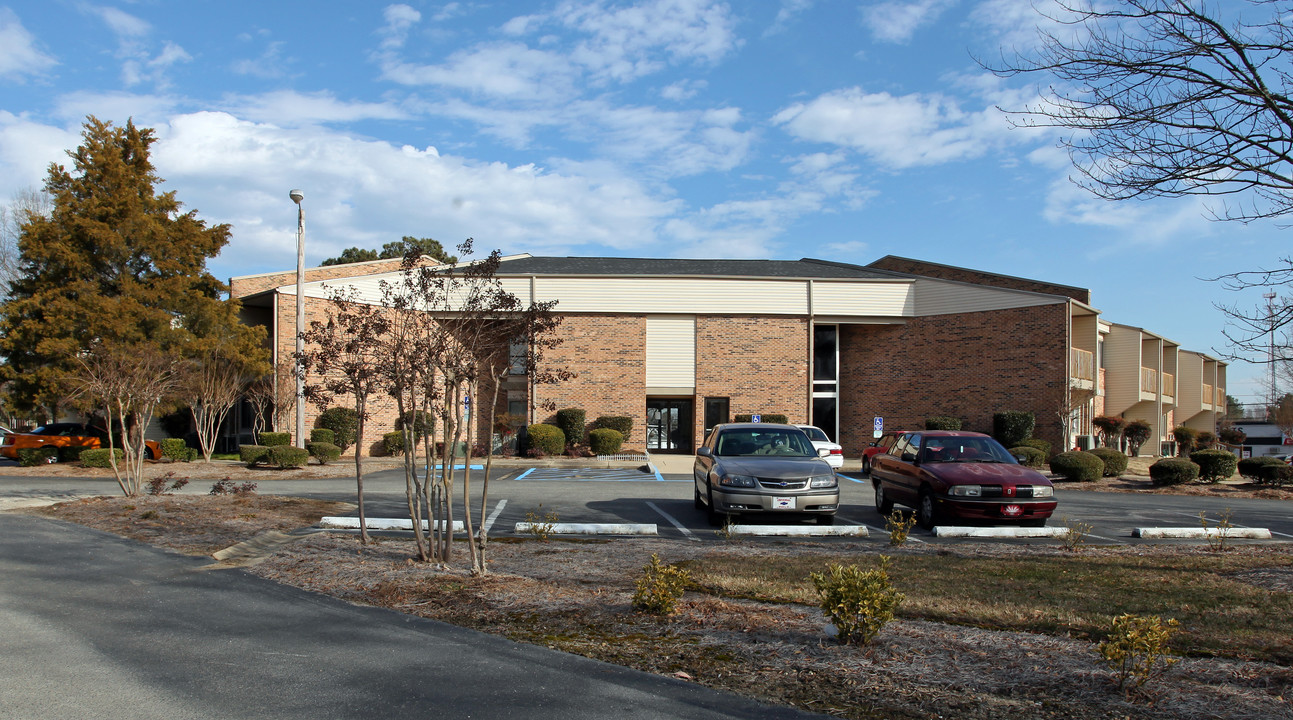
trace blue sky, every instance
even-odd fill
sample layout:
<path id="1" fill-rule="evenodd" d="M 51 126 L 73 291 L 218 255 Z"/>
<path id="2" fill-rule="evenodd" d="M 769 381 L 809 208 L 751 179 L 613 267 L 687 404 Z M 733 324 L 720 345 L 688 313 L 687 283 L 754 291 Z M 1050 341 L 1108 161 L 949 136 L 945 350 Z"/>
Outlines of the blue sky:
<path id="1" fill-rule="evenodd" d="M 155 128 L 154 163 L 168 190 L 208 221 L 232 224 L 233 241 L 209 267 L 222 278 L 294 267 L 296 210 L 287 191 L 304 190 L 309 265 L 353 246 L 374 248 L 405 235 L 437 238 L 448 248 L 471 236 L 479 249 L 540 255 L 831 259 L 862 264 L 893 254 L 1090 288 L 1106 320 L 1149 328 L 1199 352 L 1224 351 L 1223 316 L 1212 304 L 1256 305 L 1261 295 L 1236 295 L 1200 278 L 1277 264 L 1286 246 L 1275 223 L 1212 223 L 1198 199 L 1107 204 L 1070 184 L 1071 168 L 1052 131 L 1015 129 L 996 108 L 1021 106 L 1037 95 L 1031 79 L 998 80 L 973 61 L 1032 43 L 1039 18 L 1030 0 L 935 0 L 862 2 L 668 0 L 378 4 L 357 2 L 78 2 L 44 0 L 0 5 L 0 202 L 42 183 L 50 162 L 65 162 L 87 115 Z M 1230 370 L 1231 395 L 1259 395 L 1263 368 L 1236 363 Z"/>

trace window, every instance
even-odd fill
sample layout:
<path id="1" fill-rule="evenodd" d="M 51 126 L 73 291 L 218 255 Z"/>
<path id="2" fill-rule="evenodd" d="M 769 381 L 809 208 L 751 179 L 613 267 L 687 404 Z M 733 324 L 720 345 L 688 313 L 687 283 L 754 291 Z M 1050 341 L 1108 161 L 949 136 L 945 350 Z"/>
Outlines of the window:
<path id="1" fill-rule="evenodd" d="M 527 374 L 528 368 L 528 343 L 523 339 L 518 340 L 513 340 L 510 344 L 509 349 L 510 375 L 523 375 Z"/>

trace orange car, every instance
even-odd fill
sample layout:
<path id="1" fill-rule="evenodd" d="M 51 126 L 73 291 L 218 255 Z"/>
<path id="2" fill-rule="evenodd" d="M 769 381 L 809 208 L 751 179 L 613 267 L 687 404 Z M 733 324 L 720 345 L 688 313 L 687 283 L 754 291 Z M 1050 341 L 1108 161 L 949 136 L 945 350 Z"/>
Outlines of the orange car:
<path id="1" fill-rule="evenodd" d="M 104 446 L 107 440 L 106 432 L 99 428 L 90 427 L 75 423 L 51 423 L 25 433 L 18 432 L 5 435 L 0 450 L 0 456 L 14 460 L 18 460 L 18 450 L 24 448 L 36 448 L 83 447 L 98 448 Z M 157 459 L 161 456 L 159 443 L 151 440 L 145 440 L 145 459 Z M 57 455 L 51 457 L 50 462 L 57 462 Z"/>

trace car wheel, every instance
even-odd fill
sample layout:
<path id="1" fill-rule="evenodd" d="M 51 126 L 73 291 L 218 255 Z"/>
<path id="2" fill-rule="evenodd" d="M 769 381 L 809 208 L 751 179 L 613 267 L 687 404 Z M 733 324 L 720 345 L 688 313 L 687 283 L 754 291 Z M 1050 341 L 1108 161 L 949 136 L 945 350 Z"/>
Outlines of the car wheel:
<path id="1" fill-rule="evenodd" d="M 927 530 L 932 530 L 938 522 L 937 512 L 933 494 L 927 490 L 923 490 L 918 501 L 917 516 L 917 520 L 920 527 Z"/>
<path id="2" fill-rule="evenodd" d="M 894 508 L 894 503 L 884 492 L 882 483 L 873 483 L 875 498 L 875 508 L 879 514 L 886 517 L 892 513 Z"/>
<path id="3" fill-rule="evenodd" d="M 706 506 L 699 490 L 693 482 L 694 496 L 694 507 L 698 510 L 704 510 Z"/>
<path id="4" fill-rule="evenodd" d="M 870 464 L 868 456 L 863 456 L 862 461 L 862 473 L 868 475 L 870 474 Z"/>
<path id="5" fill-rule="evenodd" d="M 148 460 L 155 460 L 154 452 L 151 448 L 145 447 L 144 457 Z"/>
<path id="6" fill-rule="evenodd" d="M 820 526 L 830 526 L 834 525 L 835 519 L 835 514 L 820 514 L 815 517 L 816 524 Z"/>
<path id="7" fill-rule="evenodd" d="M 59 462 L 58 452 L 58 448 L 53 446 L 47 446 L 47 448 L 42 448 L 42 450 L 46 449 L 53 450 L 53 454 L 46 455 L 45 459 L 45 463 L 50 464 L 55 464 Z"/>
<path id="8" fill-rule="evenodd" d="M 714 527 L 721 527 L 726 519 L 726 517 L 723 513 L 717 512 L 715 504 L 712 495 L 712 489 L 707 492 L 708 507 L 707 505 L 707 520 L 709 524 Z"/>

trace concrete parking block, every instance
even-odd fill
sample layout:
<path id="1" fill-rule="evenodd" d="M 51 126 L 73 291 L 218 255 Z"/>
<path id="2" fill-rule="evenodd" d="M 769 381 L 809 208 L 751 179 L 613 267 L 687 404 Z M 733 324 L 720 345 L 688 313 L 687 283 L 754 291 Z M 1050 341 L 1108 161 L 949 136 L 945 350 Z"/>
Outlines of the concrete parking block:
<path id="1" fill-rule="evenodd" d="M 818 536 L 825 537 L 830 536 L 869 537 L 869 531 L 866 526 L 858 525 L 837 525 L 829 526 L 807 525 L 759 525 L 735 524 L 727 527 L 732 535 L 751 536 L 788 536 L 797 537 Z"/>
<path id="2" fill-rule="evenodd" d="M 974 538 L 1014 538 L 1063 537 L 1068 534 L 1069 529 L 1065 527 L 983 527 L 961 526 L 936 526 L 932 533 L 937 537 Z"/>
<path id="3" fill-rule="evenodd" d="M 519 534 L 532 534 L 539 530 L 545 531 L 549 534 L 562 535 L 647 535 L 653 536 L 658 534 L 657 524 L 601 523 L 540 523 L 520 522 L 515 524 L 515 532 Z"/>
<path id="4" fill-rule="evenodd" d="M 401 530 L 412 531 L 413 527 L 411 518 L 366 518 L 368 530 Z M 346 517 L 328 516 L 322 518 L 318 524 L 319 527 L 329 529 L 351 529 L 358 530 L 360 526 L 358 517 Z M 452 527 L 454 533 L 465 532 L 465 526 L 462 521 L 454 521 Z M 428 521 L 422 520 L 423 531 L 429 531 L 430 525 Z M 440 521 L 437 525 L 437 530 L 444 530 L 444 524 Z"/>
<path id="5" fill-rule="evenodd" d="M 1266 528 L 1244 528 L 1156 527 L 1154 528 L 1134 528 L 1133 537 L 1148 538 L 1177 539 L 1226 538 L 1249 539 L 1272 539 L 1272 532 Z"/>

